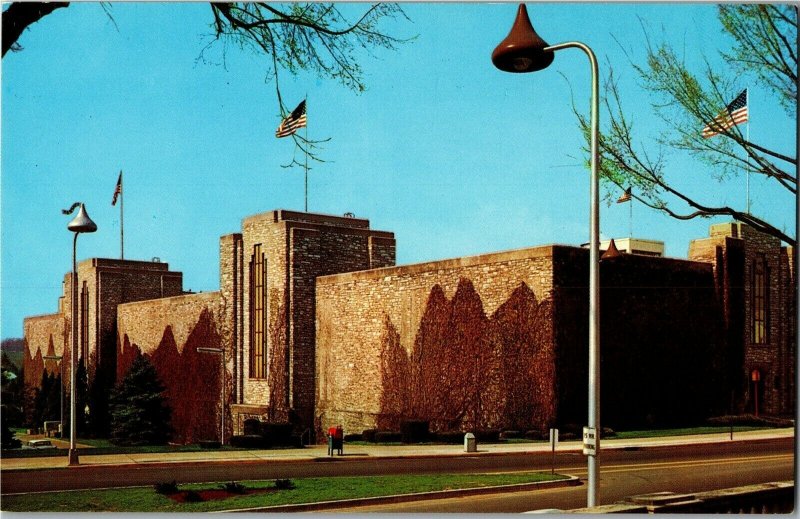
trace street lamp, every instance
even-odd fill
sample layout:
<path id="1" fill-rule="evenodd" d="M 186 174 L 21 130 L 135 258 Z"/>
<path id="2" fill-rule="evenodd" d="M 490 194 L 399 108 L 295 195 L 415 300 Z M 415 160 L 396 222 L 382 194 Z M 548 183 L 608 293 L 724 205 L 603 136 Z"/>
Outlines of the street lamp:
<path id="1" fill-rule="evenodd" d="M 75 202 L 70 209 L 61 211 L 65 214 L 71 214 L 75 208 L 79 207 L 78 213 L 67 225 L 68 230 L 74 233 L 72 261 L 71 288 L 71 343 L 70 374 L 70 431 L 69 464 L 70 466 L 79 464 L 78 452 L 76 446 L 76 426 L 77 422 L 76 401 L 76 379 L 77 337 L 77 286 L 76 253 L 77 238 L 80 233 L 91 233 L 97 231 L 97 226 L 88 216 L 83 203 Z"/>
<path id="2" fill-rule="evenodd" d="M 534 31 L 524 4 L 520 4 L 515 22 L 509 34 L 492 52 L 492 61 L 497 68 L 503 71 L 517 73 L 532 72 L 544 69 L 553 62 L 555 51 L 567 48 L 579 48 L 587 54 L 591 68 L 591 106 L 590 135 L 591 171 L 590 186 L 590 230 L 589 319 L 589 373 L 588 426 L 584 431 L 584 451 L 588 456 L 588 491 L 587 502 L 589 507 L 596 506 L 599 500 L 600 406 L 600 370 L 599 355 L 600 351 L 599 330 L 600 305 L 599 290 L 599 210 L 598 141 L 598 66 L 593 50 L 581 42 L 569 42 L 550 46 Z"/>
<path id="3" fill-rule="evenodd" d="M 43 359 L 48 360 L 54 360 L 59 362 L 60 380 L 60 423 L 59 432 L 63 441 L 64 430 L 63 425 L 63 371 L 63 364 L 62 362 L 63 356 L 54 355 L 50 356 L 43 356 Z"/>
<path id="4" fill-rule="evenodd" d="M 224 445 L 224 432 L 225 428 L 224 424 L 225 406 L 225 352 L 223 348 L 202 347 L 198 347 L 197 352 L 208 353 L 221 354 L 221 377 L 220 381 L 221 387 L 221 406 L 220 411 L 221 427 L 220 440 L 221 445 Z"/>

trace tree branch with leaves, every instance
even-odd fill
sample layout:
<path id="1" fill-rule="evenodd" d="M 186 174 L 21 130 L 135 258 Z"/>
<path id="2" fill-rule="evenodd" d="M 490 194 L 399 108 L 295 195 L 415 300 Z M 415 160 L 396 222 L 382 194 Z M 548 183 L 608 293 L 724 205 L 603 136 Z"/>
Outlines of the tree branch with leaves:
<path id="1" fill-rule="evenodd" d="M 291 109 L 283 100 L 279 78 L 281 70 L 295 75 L 301 72 L 310 72 L 320 78 L 335 80 L 347 88 L 360 93 L 366 89 L 360 55 L 361 50 L 371 54 L 378 48 L 395 50 L 397 46 L 411 40 L 394 37 L 381 29 L 385 21 L 408 19 L 400 6 L 394 3 L 379 3 L 364 6 L 363 12 L 349 19 L 335 3 L 299 3 L 271 4 L 260 2 L 237 2 L 233 3 L 211 3 L 213 39 L 201 52 L 201 56 L 213 44 L 220 41 L 225 45 L 231 44 L 267 57 L 266 80 L 274 83 L 278 100 L 280 116 L 284 117 Z M 34 3 L 14 2 L 3 13 L 3 56 L 10 50 L 22 50 L 17 41 L 24 30 L 58 8 L 67 7 L 70 3 Z M 320 160 L 317 151 L 319 144 L 326 140 L 313 141 L 296 134 L 293 138 L 298 147 L 314 160 Z M 110 17 L 109 6 L 101 4 Z"/>
<path id="2" fill-rule="evenodd" d="M 762 176 L 793 195 L 797 194 L 797 158 L 752 141 L 743 134 L 740 126 L 715 125 L 713 121 L 722 114 L 727 114 L 727 106 L 741 91 L 734 78 L 723 77 L 706 59 L 701 73 L 694 73 L 667 42 L 655 44 L 645 35 L 646 60 L 640 65 L 628 57 L 643 89 L 651 95 L 653 112 L 662 120 L 664 129 L 654 141 L 642 142 L 634 136 L 634 117 L 623 106 L 619 83 L 612 68 L 605 80 L 606 97 L 603 102 L 606 119 L 598 142 L 602 180 L 623 189 L 633 185 L 633 197 L 640 202 L 673 218 L 687 220 L 700 217 L 729 216 L 794 246 L 797 239 L 778 224 L 752 214 L 749 210 L 704 201 L 704 193 L 694 193 L 688 188 L 681 187 L 669 169 L 666 155 L 675 150 L 682 151 L 706 166 L 712 180 L 723 182 L 745 171 Z M 730 53 L 721 53 L 741 74 L 754 73 L 760 84 L 776 98 L 789 117 L 796 116 L 797 76 L 797 11 L 789 5 L 766 5 L 741 4 L 719 6 L 719 20 L 724 30 L 733 38 L 734 44 Z M 589 142 L 589 120 L 573 107 L 583 132 Z M 700 129 L 710 124 L 718 134 L 709 138 L 703 136 Z"/>

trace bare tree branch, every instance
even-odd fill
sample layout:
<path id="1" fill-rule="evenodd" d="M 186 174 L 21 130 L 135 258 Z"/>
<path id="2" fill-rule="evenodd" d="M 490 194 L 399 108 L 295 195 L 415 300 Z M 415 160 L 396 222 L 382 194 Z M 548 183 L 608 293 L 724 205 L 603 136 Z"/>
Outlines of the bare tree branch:
<path id="1" fill-rule="evenodd" d="M 2 57 L 4 57 L 9 50 L 17 50 L 21 49 L 17 42 L 23 31 L 31 25 L 59 8 L 65 8 L 69 6 L 69 2 L 57 2 L 43 3 L 13 2 L 2 14 Z"/>

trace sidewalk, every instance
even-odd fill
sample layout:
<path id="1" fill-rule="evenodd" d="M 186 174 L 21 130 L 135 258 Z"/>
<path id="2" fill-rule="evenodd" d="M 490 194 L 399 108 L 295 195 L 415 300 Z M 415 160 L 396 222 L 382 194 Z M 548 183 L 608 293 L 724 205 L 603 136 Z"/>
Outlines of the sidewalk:
<path id="1" fill-rule="evenodd" d="M 216 461 L 256 462 L 301 460 L 336 461 L 362 457 L 379 458 L 452 456 L 481 456 L 520 453 L 551 452 L 548 442 L 540 443 L 478 444 L 478 453 L 465 453 L 462 445 L 398 445 L 394 446 L 372 445 L 344 445 L 344 456 L 327 456 L 327 445 L 315 445 L 300 449 L 247 450 L 235 451 L 208 451 L 165 453 L 120 454 L 102 455 L 80 454 L 80 465 L 140 465 L 156 463 L 186 463 Z M 634 439 L 603 439 L 600 449 L 644 448 L 709 443 L 727 443 L 731 441 L 729 433 L 708 434 Z M 48 469 L 68 466 L 67 455 L 45 457 L 0 459 L 0 471 Z M 733 433 L 733 442 L 794 437 L 794 427 Z M 582 452 L 581 441 L 559 442 L 556 453 Z"/>

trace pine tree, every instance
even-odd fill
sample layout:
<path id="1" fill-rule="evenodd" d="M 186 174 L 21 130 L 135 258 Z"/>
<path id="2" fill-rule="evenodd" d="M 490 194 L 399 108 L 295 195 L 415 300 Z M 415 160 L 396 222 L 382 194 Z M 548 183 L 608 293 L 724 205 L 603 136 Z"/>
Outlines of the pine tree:
<path id="1" fill-rule="evenodd" d="M 164 388 L 152 364 L 142 355 L 135 360 L 125 377 L 112 391 L 110 404 L 111 418 L 111 442 L 120 445 L 141 445 L 164 444 L 169 440 L 171 431 L 170 423 L 171 410 L 166 403 L 163 394 Z"/>

